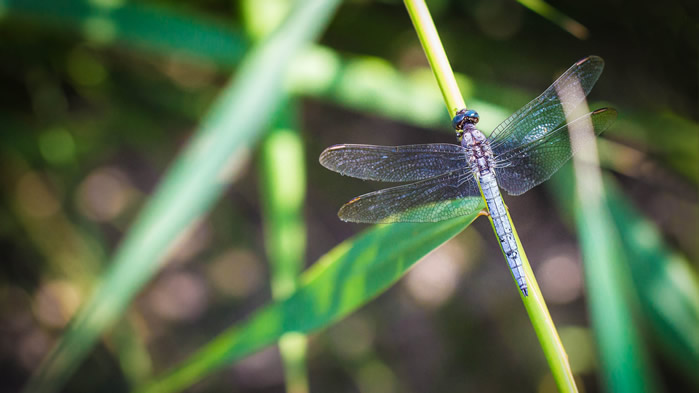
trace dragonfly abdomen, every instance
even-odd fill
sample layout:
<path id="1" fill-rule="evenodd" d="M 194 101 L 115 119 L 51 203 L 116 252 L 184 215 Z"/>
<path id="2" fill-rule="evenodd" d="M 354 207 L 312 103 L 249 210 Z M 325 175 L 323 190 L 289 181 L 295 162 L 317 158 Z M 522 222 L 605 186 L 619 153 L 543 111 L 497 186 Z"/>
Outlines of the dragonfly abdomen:
<path id="1" fill-rule="evenodd" d="M 513 230 L 509 220 L 505 206 L 494 175 L 492 171 L 488 170 L 480 173 L 479 180 L 488 209 L 491 216 L 495 231 L 514 277 L 520 289 L 524 296 L 528 296 L 528 290 L 525 275 L 519 250 L 513 234 Z"/>
<path id="2" fill-rule="evenodd" d="M 466 151 L 467 158 L 472 172 L 480 184 L 496 233 L 513 275 L 523 295 L 528 297 L 528 290 L 524 271 L 520 254 L 507 213 L 495 176 L 494 156 L 488 140 L 481 131 L 476 128 L 478 116 L 474 111 L 459 111 L 454 121 L 462 144 Z"/>

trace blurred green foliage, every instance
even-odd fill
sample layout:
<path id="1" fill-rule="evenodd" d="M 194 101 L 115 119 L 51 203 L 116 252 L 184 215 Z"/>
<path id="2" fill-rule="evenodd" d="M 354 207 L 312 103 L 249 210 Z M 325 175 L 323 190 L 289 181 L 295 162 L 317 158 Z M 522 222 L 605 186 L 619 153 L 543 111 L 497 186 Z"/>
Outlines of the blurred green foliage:
<path id="1" fill-rule="evenodd" d="M 77 1 L 6 0 L 0 3 L 0 119 L 2 203 L 0 224 L 3 258 L 0 317 L 6 329 L 3 351 L 3 391 L 20 390 L 61 335 L 86 325 L 95 337 L 115 319 L 122 318 L 95 348 L 84 334 L 75 335 L 69 349 L 87 354 L 64 390 L 128 390 L 160 375 L 181 389 L 235 359 L 239 363 L 204 380 L 202 390 L 282 391 L 281 365 L 275 352 L 264 351 L 240 361 L 290 331 L 308 331 L 335 323 L 327 332 L 311 336 L 308 352 L 311 391 L 553 391 L 549 375 L 489 228 L 481 222 L 433 253 L 395 287 L 344 322 L 335 322 L 383 291 L 420 257 L 468 225 L 470 217 L 434 226 L 382 227 L 352 238 L 362 228 L 339 222 L 334 214 L 341 203 L 375 186 L 327 173 L 316 164 L 319 151 L 335 142 L 398 144 L 452 141 L 448 115 L 400 1 L 347 1 L 337 10 L 316 46 L 301 45 L 327 22 L 319 18 L 285 27 L 301 35 L 287 34 L 260 62 L 253 61 L 260 52 L 241 31 L 243 10 L 238 3 L 210 0 L 193 3 L 108 0 Z M 609 195 L 609 210 L 627 262 L 625 269 L 633 285 L 623 290 L 662 385 L 669 391 L 697 390 L 697 298 L 699 150 L 696 13 L 685 3 L 550 3 L 554 12 L 536 13 L 537 4 L 479 0 L 428 2 L 469 106 L 480 112 L 484 131 L 490 129 L 542 90 L 573 61 L 592 53 L 604 57 L 608 65 L 591 98 L 603 98 L 620 111 L 619 122 L 601 140 L 601 160 L 619 184 Z M 298 293 L 285 300 L 271 301 L 261 203 L 271 196 L 264 171 L 255 171 L 256 141 L 278 113 L 275 103 L 287 94 L 304 101 L 294 106 L 306 169 L 306 200 L 305 217 L 308 261 L 327 261 L 306 271 Z M 581 341 L 592 340 L 582 290 L 576 234 L 564 224 L 574 207 L 554 211 L 541 187 L 507 202 L 547 300 L 561 304 L 551 309 L 584 391 L 600 391 L 598 367 Z M 177 169 L 190 162 L 189 182 L 159 182 L 173 159 Z M 93 317 L 65 325 L 91 295 Z M 193 131 L 220 127 L 209 145 L 199 135 L 183 150 Z M 568 17 L 590 33 L 582 40 L 565 28 Z M 302 305 L 307 303 L 341 302 L 343 307 L 325 309 Z M 226 178 L 236 185 L 213 207 L 217 195 L 227 189 Z M 138 243 L 158 252 L 122 251 Z M 184 361 L 183 373 L 161 374 Z M 556 200 L 571 201 L 562 191 L 551 190 Z M 172 210 L 153 210 L 162 201 L 169 201 Z M 133 294 L 149 284 L 122 315 Z M 119 260 L 128 262 L 134 275 L 126 275 Z M 413 254 L 389 251 L 413 245 Z M 352 259 L 352 249 L 373 255 Z M 47 377 L 43 382 L 58 390 L 58 381 Z M 241 331 L 255 339 L 241 340 Z"/>

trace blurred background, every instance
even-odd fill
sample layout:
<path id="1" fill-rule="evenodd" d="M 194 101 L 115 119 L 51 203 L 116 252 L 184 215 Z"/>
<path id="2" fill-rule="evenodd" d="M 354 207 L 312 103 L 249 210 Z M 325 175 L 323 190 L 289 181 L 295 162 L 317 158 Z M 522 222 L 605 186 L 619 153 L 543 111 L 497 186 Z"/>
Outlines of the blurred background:
<path id="1" fill-rule="evenodd" d="M 240 64 L 286 10 L 280 1 L 129 2 L 120 0 L 22 1 L 0 1 L 0 181 L 2 185 L 0 216 L 0 381 L 2 391 L 19 391 L 66 329 L 66 325 L 92 292 L 140 211 L 228 82 L 239 76 Z M 606 59 L 606 69 L 590 96 L 590 107 L 614 106 L 619 112 L 619 121 L 599 138 L 600 159 L 616 210 L 612 211 L 627 256 L 635 327 L 659 391 L 699 391 L 699 324 L 696 273 L 699 256 L 699 64 L 699 18 L 697 2 L 554 1 L 436 0 L 428 3 L 469 107 L 480 112 L 482 129 L 487 132 L 539 93 L 574 62 L 592 53 Z M 310 335 L 306 357 L 310 392 L 552 392 L 557 390 L 488 221 L 482 218 L 426 257 L 392 287 L 338 323 Z M 304 270 L 341 242 L 370 227 L 337 220 L 337 209 L 350 198 L 383 186 L 334 174 L 317 164 L 320 151 L 336 142 L 390 145 L 455 141 L 449 118 L 403 3 L 391 0 L 350 0 L 341 3 L 314 45 L 293 58 L 275 58 L 290 65 L 284 84 L 290 96 L 265 122 L 273 128 L 280 118 L 300 156 L 294 182 L 301 195 L 297 232 L 307 234 L 293 242 Z M 139 293 L 117 324 L 104 335 L 64 386 L 63 391 L 127 391 L 177 365 L 221 332 L 272 300 L 275 289 L 269 251 L 269 168 L 287 165 L 285 155 L 266 151 L 264 135 L 236 155 L 232 186 L 159 264 L 160 269 Z M 569 168 L 521 197 L 504 196 L 569 356 L 581 392 L 605 391 L 589 316 L 580 244 L 569 192 Z M 206 377 L 189 391 L 284 392 L 284 371 L 278 349 L 273 345 Z"/>

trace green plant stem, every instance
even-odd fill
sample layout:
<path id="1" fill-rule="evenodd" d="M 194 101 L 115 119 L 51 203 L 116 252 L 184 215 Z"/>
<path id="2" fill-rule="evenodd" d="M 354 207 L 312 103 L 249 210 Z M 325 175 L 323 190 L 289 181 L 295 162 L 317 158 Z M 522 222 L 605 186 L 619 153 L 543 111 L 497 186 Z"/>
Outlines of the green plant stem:
<path id="1" fill-rule="evenodd" d="M 300 274 L 304 267 L 307 229 L 302 215 L 305 202 L 306 176 L 303 142 L 298 129 L 297 115 L 298 109 L 293 98 L 287 96 L 270 130 L 261 143 L 260 177 L 262 186 L 261 193 L 263 201 L 263 217 L 266 253 L 269 261 L 272 296 L 275 301 L 280 301 L 288 297 L 297 289 Z M 283 365 L 286 393 L 308 393 L 310 389 L 306 364 L 307 336 L 298 332 L 286 332 L 279 337 L 278 346 Z M 272 33 L 288 14 L 293 2 L 287 0 L 248 0 L 241 3 L 243 11 L 246 30 L 249 36 L 258 41 Z"/>
<path id="2" fill-rule="evenodd" d="M 427 7 L 424 1 L 410 0 L 404 0 L 405 4 L 425 53 L 443 96 L 451 118 L 455 115 L 458 110 L 466 107 L 451 67 L 431 16 Z"/>
<path id="3" fill-rule="evenodd" d="M 568 360 L 568 356 L 558 334 L 535 277 L 508 210 L 507 215 L 513 230 L 513 234 L 518 246 L 525 271 L 526 281 L 529 288 L 529 296 L 525 297 L 519 292 L 543 351 L 555 381 L 560 392 L 578 392 Z"/>
<path id="4" fill-rule="evenodd" d="M 513 229 L 513 234 L 519 248 L 529 290 L 529 296 L 524 296 L 519 292 L 532 324 L 559 390 L 563 392 L 577 392 L 577 388 L 568 362 L 568 358 L 549 313 L 508 210 L 508 218 Z M 450 113 L 453 117 L 456 110 L 465 106 L 450 65 L 426 5 L 423 0 L 404 0 L 405 4 L 439 85 Z M 494 221 L 489 216 L 492 227 Z"/>
<path id="5" fill-rule="evenodd" d="M 271 285 L 273 300 L 280 301 L 288 297 L 297 289 L 299 276 L 304 266 L 306 242 L 306 228 L 302 213 L 305 199 L 306 182 L 303 143 L 295 126 L 296 122 L 293 112 L 298 108 L 291 100 L 287 100 L 273 127 L 261 144 L 261 178 L 264 203 L 263 215 L 264 219 L 265 245 L 270 264 Z M 283 360 L 286 389 L 287 393 L 309 393 L 309 385 L 305 362 L 307 342 L 306 336 L 297 332 L 291 332 L 281 335 L 279 342 L 280 354 Z"/>

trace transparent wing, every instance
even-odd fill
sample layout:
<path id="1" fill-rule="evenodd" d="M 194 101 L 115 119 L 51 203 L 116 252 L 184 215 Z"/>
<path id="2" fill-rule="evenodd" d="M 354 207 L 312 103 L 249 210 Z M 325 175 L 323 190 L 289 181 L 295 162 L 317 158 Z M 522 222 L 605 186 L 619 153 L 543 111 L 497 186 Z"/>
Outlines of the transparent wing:
<path id="1" fill-rule="evenodd" d="M 392 182 L 405 182 L 426 179 L 461 169 L 469 170 L 464 148 L 454 144 L 428 144 L 397 146 L 382 146 L 368 145 L 342 144 L 329 147 L 322 152 L 319 161 L 325 167 L 340 174 L 362 179 Z"/>
<path id="2" fill-rule="evenodd" d="M 429 179 L 410 184 L 385 189 L 359 196 L 342 206 L 337 215 L 344 221 L 367 223 L 422 222 L 435 222 L 469 214 L 484 207 L 480 192 L 475 179 L 470 173 L 460 170 Z"/>
<path id="3" fill-rule="evenodd" d="M 569 123 L 558 127 L 538 139 L 508 151 L 502 152 L 502 146 L 495 152 L 495 171 L 498 185 L 512 195 L 519 195 L 547 180 L 570 159 L 574 152 L 570 144 Z M 596 135 L 600 134 L 612 124 L 616 118 L 617 113 L 614 109 L 605 108 L 586 114 L 571 122 L 570 124 L 590 119 Z"/>
<path id="4" fill-rule="evenodd" d="M 604 62 L 600 57 L 591 56 L 577 62 L 572 66 L 538 97 L 517 111 L 497 127 L 488 138 L 493 149 L 500 147 L 507 150 L 540 138 L 561 124 L 565 124 L 566 120 L 560 97 L 564 98 L 571 111 L 584 100 L 598 79 L 604 67 Z M 581 88 L 585 95 L 577 94 Z"/>

